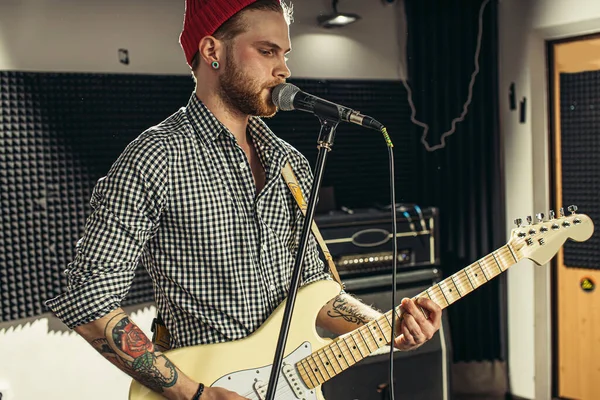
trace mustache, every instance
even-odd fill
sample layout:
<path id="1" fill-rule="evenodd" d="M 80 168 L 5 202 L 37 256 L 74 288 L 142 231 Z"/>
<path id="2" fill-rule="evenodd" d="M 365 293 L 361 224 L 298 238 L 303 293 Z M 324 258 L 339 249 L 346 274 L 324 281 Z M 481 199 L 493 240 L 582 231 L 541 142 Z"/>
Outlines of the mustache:
<path id="1" fill-rule="evenodd" d="M 286 80 L 279 80 L 279 81 L 272 83 L 266 86 L 265 88 L 270 89 L 272 89 L 281 84 L 286 82 Z"/>

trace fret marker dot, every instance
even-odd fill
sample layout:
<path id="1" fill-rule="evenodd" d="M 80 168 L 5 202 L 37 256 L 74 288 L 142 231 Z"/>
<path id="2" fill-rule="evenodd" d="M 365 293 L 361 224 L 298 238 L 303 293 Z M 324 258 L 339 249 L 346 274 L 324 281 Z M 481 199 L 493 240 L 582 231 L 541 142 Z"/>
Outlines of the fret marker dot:
<path id="1" fill-rule="evenodd" d="M 353 346 L 353 349 L 356 349 L 356 346 Z"/>

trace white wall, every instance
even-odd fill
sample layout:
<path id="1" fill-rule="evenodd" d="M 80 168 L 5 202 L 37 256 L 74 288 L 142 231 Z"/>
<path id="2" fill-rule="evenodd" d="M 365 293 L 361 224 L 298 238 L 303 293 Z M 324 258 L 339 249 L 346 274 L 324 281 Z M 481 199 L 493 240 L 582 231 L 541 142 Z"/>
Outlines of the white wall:
<path id="1" fill-rule="evenodd" d="M 58 71 L 122 73 L 187 74 L 189 70 L 178 41 L 183 19 L 184 0 L 93 0 L 89 1 L 67 0 L 1 0 L 0 5 L 0 70 Z M 397 38 L 396 6 L 386 6 L 378 0 L 346 0 L 338 7 L 341 12 L 356 12 L 363 17 L 360 21 L 341 30 L 326 30 L 315 26 L 318 14 L 331 12 L 329 0 L 302 0 L 294 3 L 294 23 L 291 27 L 293 49 L 289 65 L 295 77 L 314 78 L 337 78 L 396 79 L 400 76 Z M 130 65 L 120 64 L 118 57 L 119 48 L 128 49 L 130 58 Z"/>
<path id="2" fill-rule="evenodd" d="M 51 330 L 49 318 L 40 318 L 30 323 L 0 330 L 0 391 L 3 395 L 2 400 L 19 400 L 42 399 L 53 400 L 102 399 L 126 400 L 131 380 L 127 375 L 118 370 L 98 353 L 80 336 L 73 332 Z M 147 307 L 130 313 L 131 319 L 151 338 L 150 324 L 156 313 L 155 307 Z"/>
<path id="3" fill-rule="evenodd" d="M 600 18 L 600 2 L 593 0 L 538 0 L 534 2 L 534 11 L 532 14 L 532 25 L 536 31 L 544 31 L 549 29 L 556 30 L 562 26 L 577 24 L 563 33 L 553 34 L 548 34 L 541 32 L 542 36 L 549 37 L 567 35 L 578 35 L 583 33 L 599 31 L 597 22 Z"/>
<path id="4" fill-rule="evenodd" d="M 507 202 L 506 206 L 508 230 L 513 230 L 512 219 L 541 212 L 545 213 L 554 208 L 549 201 L 551 182 L 549 182 L 547 84 L 545 40 L 600 31 L 600 2 L 593 0 L 499 0 L 500 74 L 500 120 L 504 146 Z M 550 265 L 538 267 L 529 262 L 524 261 L 508 271 L 509 364 L 512 394 L 530 399 L 551 399 L 551 318 Z M 510 111 L 508 105 L 509 87 L 514 81 L 516 88 L 517 103 L 527 97 L 527 120 L 525 124 L 519 124 L 518 111 Z"/>
<path id="5" fill-rule="evenodd" d="M 398 79 L 405 76 L 400 67 L 399 36 L 398 31 L 403 32 L 403 21 L 398 22 L 396 15 L 403 7 L 385 5 L 379 0 L 344 0 L 339 3 L 338 8 L 339 12 L 351 12 L 360 14 L 362 19 L 343 30 L 326 30 L 316 26 L 316 16 L 331 13 L 331 0 L 299 0 L 294 3 L 294 23 L 291 27 L 292 45 L 293 49 L 289 63 L 293 76 L 298 77 L 368 79 L 378 78 L 385 79 Z"/>
<path id="6" fill-rule="evenodd" d="M 0 0 L 0 70 L 60 72 L 138 73 L 151 74 L 190 74 L 178 42 L 184 10 L 184 0 Z M 31 324 L 8 330 L 0 330 L 0 392 L 4 394 L 3 400 L 26 400 L 38 398 L 47 400 L 94 399 L 125 399 L 130 379 L 102 358 L 75 333 L 56 332 L 65 329 L 51 316 L 44 316 Z M 385 6 L 378 0 L 346 0 L 340 3 L 340 11 L 355 12 L 364 17 L 357 24 L 338 30 L 326 30 L 315 27 L 317 14 L 329 12 L 330 0 L 296 0 L 294 9 L 295 21 L 291 28 L 293 50 L 289 64 L 294 76 L 307 78 L 396 79 L 405 75 L 400 72 L 399 47 L 405 42 L 398 39 L 398 31 L 404 32 L 401 7 Z M 155 311 L 149 307 L 132 316 L 147 334 Z M 117 50 L 121 48 L 129 49 L 130 65 L 120 64 Z"/>

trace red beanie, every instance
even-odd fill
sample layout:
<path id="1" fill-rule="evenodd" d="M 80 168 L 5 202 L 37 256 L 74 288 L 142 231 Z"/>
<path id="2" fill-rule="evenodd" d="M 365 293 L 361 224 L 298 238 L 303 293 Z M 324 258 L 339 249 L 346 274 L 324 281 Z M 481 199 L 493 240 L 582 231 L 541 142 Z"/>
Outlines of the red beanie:
<path id="1" fill-rule="evenodd" d="M 180 38 L 180 43 L 184 51 L 188 65 L 191 66 L 192 60 L 198 49 L 199 42 L 203 37 L 214 34 L 217 29 L 232 16 L 257 0 L 186 0 L 185 12 L 183 28 Z"/>

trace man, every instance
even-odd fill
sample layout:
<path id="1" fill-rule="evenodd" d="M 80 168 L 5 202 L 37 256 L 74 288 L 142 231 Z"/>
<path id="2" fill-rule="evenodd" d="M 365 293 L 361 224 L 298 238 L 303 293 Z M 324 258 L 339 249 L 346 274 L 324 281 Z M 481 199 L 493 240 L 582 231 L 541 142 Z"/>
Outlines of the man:
<path id="1" fill-rule="evenodd" d="M 95 186 L 91 200 L 93 211 L 86 223 L 86 233 L 78 243 L 76 257 L 67 270 L 69 290 L 47 303 L 51 310 L 110 361 L 138 381 L 170 399 L 243 399 L 238 394 L 192 381 L 167 359 L 119 307 L 129 288 L 137 265 L 142 262 L 154 281 L 156 304 L 170 333 L 172 348 L 240 339 L 255 331 L 287 295 L 301 224 L 301 214 L 279 171 L 289 160 L 305 194 L 310 191 L 311 175 L 309 163 L 299 152 L 273 134 L 257 116 L 271 116 L 277 111 L 270 98 L 272 89 L 290 76 L 285 57 L 290 50 L 289 9 L 275 0 L 187 0 L 181 43 L 188 63 L 192 68 L 197 87 L 186 106 L 130 143 L 106 175 Z M 402 350 L 412 350 L 431 338 L 440 326 L 441 308 L 428 299 L 418 305 L 430 312 L 428 320 L 412 301 L 402 299 L 407 315 L 399 326 L 395 346 Z M 323 307 L 316 321 L 320 327 L 341 335 L 381 314 L 343 292 Z M 311 237 L 302 276 L 302 285 L 330 277 L 319 258 L 315 240 Z"/>

